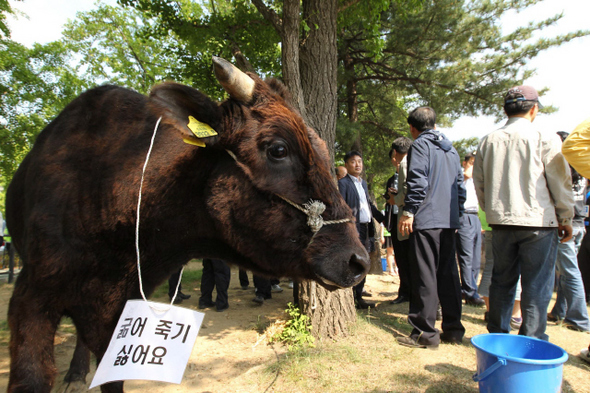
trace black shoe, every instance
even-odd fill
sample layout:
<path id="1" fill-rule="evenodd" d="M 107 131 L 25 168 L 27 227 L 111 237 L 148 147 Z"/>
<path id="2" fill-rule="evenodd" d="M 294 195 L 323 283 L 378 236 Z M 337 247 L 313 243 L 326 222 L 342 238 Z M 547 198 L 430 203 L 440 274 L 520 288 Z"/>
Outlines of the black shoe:
<path id="1" fill-rule="evenodd" d="M 177 297 L 182 298 L 180 299 L 186 300 L 191 298 L 191 297 L 190 293 L 189 295 L 183 293 L 179 291 L 177 295 Z"/>
<path id="2" fill-rule="evenodd" d="M 361 299 L 356 301 L 356 308 L 358 309 L 362 309 L 375 308 L 375 303 L 371 302 L 366 302 L 365 300 Z"/>
<path id="3" fill-rule="evenodd" d="M 216 304 L 214 302 L 200 301 L 199 302 L 198 308 L 201 309 L 210 308 L 215 306 Z"/>
<path id="4" fill-rule="evenodd" d="M 462 345 L 462 337 L 461 339 L 455 336 L 447 335 L 445 333 L 441 333 L 440 336 L 440 341 L 443 343 L 449 344 Z"/>
<path id="5" fill-rule="evenodd" d="M 369 292 L 365 290 L 363 290 L 361 295 L 364 297 L 372 297 L 372 294 Z"/>
<path id="6" fill-rule="evenodd" d="M 421 344 L 419 343 L 415 340 L 410 337 L 399 337 L 398 336 L 397 341 L 400 345 L 412 348 L 421 348 L 426 349 L 437 350 L 439 346 L 438 344 Z"/>
<path id="7" fill-rule="evenodd" d="M 476 307 L 480 307 L 485 306 L 485 301 L 481 298 L 477 298 L 471 297 L 473 298 L 465 298 L 465 304 L 468 305 Z"/>
<path id="8" fill-rule="evenodd" d="M 173 303 L 174 304 L 181 304 L 183 302 L 183 298 L 182 300 L 181 298 L 177 296 L 174 300 Z M 172 298 L 170 298 L 170 301 L 172 301 Z"/>
<path id="9" fill-rule="evenodd" d="M 249 286 L 247 285 L 243 285 L 240 287 L 244 290 L 247 290 Z"/>
<path id="10" fill-rule="evenodd" d="M 562 319 L 560 318 L 555 316 L 551 313 L 548 313 L 547 316 L 547 321 L 557 323 Z"/>
<path id="11" fill-rule="evenodd" d="M 218 312 L 222 312 L 228 309 L 229 307 L 228 303 L 227 305 L 226 305 L 222 307 L 219 307 L 215 310 Z"/>
<path id="12" fill-rule="evenodd" d="M 442 313 L 442 309 L 440 305 L 439 306 L 437 310 L 436 317 L 437 322 L 438 321 L 442 321 L 443 317 Z"/>
<path id="13" fill-rule="evenodd" d="M 264 298 L 262 295 L 256 295 L 256 297 L 251 301 L 255 302 L 259 304 L 263 304 L 265 299 Z"/>
<path id="14" fill-rule="evenodd" d="M 399 295 L 398 297 L 390 302 L 390 304 L 400 304 L 405 302 L 409 302 L 409 297 L 403 296 L 404 295 Z"/>
<path id="15" fill-rule="evenodd" d="M 566 328 L 573 331 L 582 332 L 588 333 L 589 331 L 574 324 L 567 322 L 563 324 Z"/>

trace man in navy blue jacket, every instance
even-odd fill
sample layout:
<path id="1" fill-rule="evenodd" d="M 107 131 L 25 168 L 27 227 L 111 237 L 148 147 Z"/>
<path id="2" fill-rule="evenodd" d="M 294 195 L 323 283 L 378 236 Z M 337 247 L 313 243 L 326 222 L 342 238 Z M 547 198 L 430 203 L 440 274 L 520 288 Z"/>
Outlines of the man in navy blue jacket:
<path id="1" fill-rule="evenodd" d="M 349 151 L 344 158 L 346 167 L 348 174 L 338 181 L 338 187 L 340 192 L 344 199 L 351 209 L 356 220 L 357 229 L 361 243 L 365 246 L 367 252 L 370 252 L 370 238 L 374 238 L 375 229 L 372 220 L 373 217 L 381 223 L 384 219 L 383 215 L 370 200 L 366 181 L 360 177 L 363 169 L 363 163 L 361 154 L 357 151 Z M 366 302 L 362 297 L 365 281 L 365 277 L 363 280 L 353 288 L 356 307 L 361 309 L 365 309 L 369 307 L 374 307 L 374 303 Z"/>
<path id="2" fill-rule="evenodd" d="M 399 337 L 398 342 L 402 345 L 413 347 L 436 349 L 440 341 L 452 343 L 461 343 L 465 330 L 461 322 L 462 301 L 461 296 L 461 287 L 455 255 L 454 233 L 460 226 L 460 217 L 463 213 L 466 194 L 459 157 L 451 142 L 441 133 L 435 130 L 436 114 L 431 107 L 419 107 L 410 112 L 408 121 L 414 141 L 408 153 L 407 194 L 398 228 L 403 234 L 410 233 L 410 243 L 411 293 L 408 320 L 413 327 L 410 337 Z M 439 300 L 442 308 L 442 334 L 435 328 L 436 316 Z"/>

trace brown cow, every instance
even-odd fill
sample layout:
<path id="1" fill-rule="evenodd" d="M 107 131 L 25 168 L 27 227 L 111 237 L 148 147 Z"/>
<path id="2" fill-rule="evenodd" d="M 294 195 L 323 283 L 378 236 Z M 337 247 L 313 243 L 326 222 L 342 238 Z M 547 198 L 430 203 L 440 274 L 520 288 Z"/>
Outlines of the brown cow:
<path id="1" fill-rule="evenodd" d="M 161 118 L 143 183 L 140 225 L 141 268 L 144 291 L 149 294 L 191 257 L 219 258 L 266 275 L 315 280 L 329 289 L 352 286 L 363 278 L 369 267 L 368 256 L 358 239 L 350 211 L 337 190 L 329 170 L 330 164 L 326 146 L 287 102 L 285 88 L 278 80 L 263 81 L 253 74 L 245 74 L 223 59 L 214 58 L 215 75 L 231 97 L 220 105 L 191 87 L 168 82 L 155 87 L 149 97 L 116 86 L 104 86 L 89 90 L 68 105 L 61 114 L 44 129 L 19 168 L 7 192 L 7 224 L 24 266 L 16 283 L 9 310 L 11 368 L 8 392 L 49 392 L 54 381 L 53 338 L 62 315 L 71 316 L 81 341 L 101 360 L 126 300 L 140 298 L 135 249 L 135 226 L 141 174 L 157 119 Z M 213 128 L 219 135 L 200 139 L 208 145 L 204 148 L 187 144 L 183 140 L 199 141 L 187 126 L 189 115 Z M 321 217 L 315 216 L 315 227 L 299 208 L 310 200 L 321 201 L 326 207 Z M 123 382 L 102 385 L 102 392 L 122 392 Z M 322 219 L 335 221 L 331 225 L 317 226 Z"/>

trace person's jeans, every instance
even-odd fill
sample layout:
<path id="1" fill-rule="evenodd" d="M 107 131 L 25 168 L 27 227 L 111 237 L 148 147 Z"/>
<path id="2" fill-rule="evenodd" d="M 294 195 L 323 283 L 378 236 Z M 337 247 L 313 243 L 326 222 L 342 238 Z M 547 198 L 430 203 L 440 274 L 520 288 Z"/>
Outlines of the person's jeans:
<path id="1" fill-rule="evenodd" d="M 466 299 L 479 299 L 477 282 L 480 270 L 481 262 L 481 224 L 477 214 L 465 213 L 460 219 L 460 227 L 455 234 L 456 252 L 460 270 L 462 293 Z"/>
<path id="2" fill-rule="evenodd" d="M 491 279 L 494 265 L 492 240 L 493 236 L 493 231 L 486 231 L 484 235 L 485 253 L 485 263 L 480 282 L 478 289 L 479 296 L 489 297 L 489 288 L 491 284 Z M 515 300 L 520 301 L 521 299 L 521 289 L 520 278 L 516 288 Z"/>
<path id="3" fill-rule="evenodd" d="M 514 302 L 516 287 L 520 273 L 522 286 L 521 307 L 523 321 L 518 334 L 548 340 L 548 336 L 545 332 L 547 323 L 546 312 L 551 298 L 554 281 L 554 273 L 558 240 L 556 227 L 551 229 L 533 230 L 493 229 L 493 244 L 494 266 L 490 291 L 490 302 L 489 321 L 487 326 L 489 333 L 510 333 L 510 320 Z"/>
<path id="4" fill-rule="evenodd" d="M 552 315 L 566 322 L 586 331 L 590 330 L 590 322 L 586 305 L 584 287 L 580 271 L 578 267 L 577 254 L 584 235 L 584 227 L 574 227 L 573 238 L 568 242 L 558 244 L 556 266 L 559 276 L 556 302 L 551 312 Z"/>

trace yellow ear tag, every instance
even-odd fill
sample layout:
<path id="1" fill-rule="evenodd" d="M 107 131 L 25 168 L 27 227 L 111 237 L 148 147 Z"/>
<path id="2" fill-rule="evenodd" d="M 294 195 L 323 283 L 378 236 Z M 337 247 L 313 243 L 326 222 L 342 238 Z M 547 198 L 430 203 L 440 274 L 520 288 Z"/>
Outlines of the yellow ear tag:
<path id="1" fill-rule="evenodd" d="M 200 140 L 196 139 L 183 138 L 183 141 L 188 144 L 193 145 L 200 147 L 206 147 L 205 143 Z"/>
<path id="2" fill-rule="evenodd" d="M 192 116 L 189 116 L 189 120 L 188 127 L 193 133 L 197 138 L 202 138 L 214 136 L 218 135 L 214 129 L 208 125 L 199 121 Z"/>

